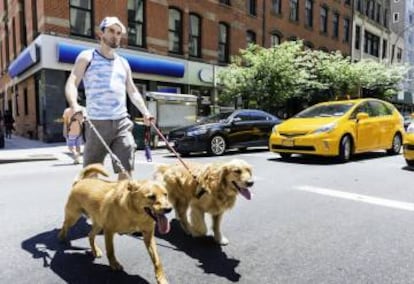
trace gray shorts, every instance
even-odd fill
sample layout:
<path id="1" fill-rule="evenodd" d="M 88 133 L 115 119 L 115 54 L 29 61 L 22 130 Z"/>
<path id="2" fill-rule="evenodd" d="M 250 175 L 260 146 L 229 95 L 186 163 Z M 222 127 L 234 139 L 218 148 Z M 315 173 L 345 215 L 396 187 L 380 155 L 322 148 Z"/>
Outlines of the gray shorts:
<path id="1" fill-rule="evenodd" d="M 102 137 L 105 142 L 110 148 L 113 153 L 119 158 L 125 170 L 130 171 L 134 169 L 134 162 L 136 146 L 132 133 L 133 123 L 128 117 L 117 120 L 91 120 L 96 129 Z M 85 133 L 86 141 L 84 149 L 83 160 L 84 160 L 83 165 L 85 167 L 90 164 L 95 163 L 103 163 L 108 152 L 98 137 L 90 126 L 88 120 L 85 124 Z M 119 173 L 121 171 L 114 161 L 112 161 L 115 173 Z"/>

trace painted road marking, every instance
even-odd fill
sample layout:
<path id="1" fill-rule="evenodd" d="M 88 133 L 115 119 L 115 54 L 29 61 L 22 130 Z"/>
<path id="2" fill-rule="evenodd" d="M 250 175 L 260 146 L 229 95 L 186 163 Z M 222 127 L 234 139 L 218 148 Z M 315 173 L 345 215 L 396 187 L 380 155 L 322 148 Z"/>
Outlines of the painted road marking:
<path id="1" fill-rule="evenodd" d="M 410 211 L 414 211 L 414 203 L 404 202 L 395 200 L 380 198 L 372 196 L 364 195 L 353 193 L 323 188 L 311 186 L 304 185 L 302 186 L 295 186 L 294 189 L 302 191 L 310 192 L 328 196 L 345 199 L 377 205 L 381 206 Z"/>

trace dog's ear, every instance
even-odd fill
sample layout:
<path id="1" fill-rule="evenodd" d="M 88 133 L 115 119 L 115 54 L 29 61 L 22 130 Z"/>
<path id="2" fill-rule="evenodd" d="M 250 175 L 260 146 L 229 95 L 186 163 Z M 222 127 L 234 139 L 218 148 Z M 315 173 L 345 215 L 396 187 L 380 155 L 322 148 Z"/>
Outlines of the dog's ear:
<path id="1" fill-rule="evenodd" d="M 127 183 L 127 190 L 131 192 L 133 192 L 138 191 L 141 187 L 142 183 L 136 181 L 130 180 Z"/>
<path id="2" fill-rule="evenodd" d="M 226 176 L 229 174 L 229 170 L 228 166 L 224 165 L 222 166 L 221 167 L 221 168 L 219 172 L 219 183 L 224 185 L 225 187 L 227 184 Z"/>

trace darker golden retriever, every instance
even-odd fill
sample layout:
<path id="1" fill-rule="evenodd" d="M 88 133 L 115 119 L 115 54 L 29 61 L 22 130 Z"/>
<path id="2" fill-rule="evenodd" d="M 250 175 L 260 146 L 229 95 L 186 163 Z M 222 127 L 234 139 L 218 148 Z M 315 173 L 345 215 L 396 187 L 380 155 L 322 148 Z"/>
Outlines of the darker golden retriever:
<path id="1" fill-rule="evenodd" d="M 249 189 L 253 184 L 252 167 L 246 161 L 239 159 L 234 159 L 229 161 L 206 164 L 192 163 L 188 163 L 191 173 L 182 165 L 161 165 L 156 168 L 155 174 L 155 178 L 164 182 L 169 194 L 169 198 L 182 227 L 187 232 L 194 236 L 203 236 L 207 234 L 207 229 L 204 217 L 205 213 L 209 213 L 212 217 L 212 223 L 215 242 L 225 246 L 230 241 L 221 233 L 221 223 L 224 213 L 235 205 L 236 199 L 239 194 L 250 200 L 251 198 L 251 193 Z M 190 208 L 190 223 L 188 220 L 187 213 Z M 203 191 L 205 193 L 200 196 Z"/>
<path id="2" fill-rule="evenodd" d="M 128 233 L 136 231 L 142 232 L 144 241 L 154 266 L 157 283 L 167 283 L 161 262 L 157 252 L 154 234 L 156 224 L 160 233 L 167 233 L 170 227 L 169 222 L 165 215 L 173 209 L 168 199 L 166 187 L 159 182 L 148 180 L 135 181 L 129 180 L 114 182 L 92 177 L 98 174 L 109 176 L 101 164 L 93 164 L 83 169 L 74 184 L 65 207 L 65 217 L 62 229 L 58 235 L 61 240 L 65 239 L 69 228 L 85 213 L 92 220 L 92 226 L 89 236 L 89 240 L 92 252 L 95 257 L 99 257 L 103 254 L 95 242 L 96 235 L 103 229 L 105 240 L 106 252 L 111 268 L 115 270 L 123 270 L 122 266 L 117 260 L 114 253 L 113 238 L 115 233 Z"/>

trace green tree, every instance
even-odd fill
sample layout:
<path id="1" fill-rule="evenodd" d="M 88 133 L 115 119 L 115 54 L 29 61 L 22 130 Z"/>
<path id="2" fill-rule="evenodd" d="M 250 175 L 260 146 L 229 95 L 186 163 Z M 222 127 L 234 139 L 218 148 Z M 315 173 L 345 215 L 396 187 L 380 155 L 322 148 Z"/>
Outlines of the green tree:
<path id="1" fill-rule="evenodd" d="M 362 89 L 369 90 L 378 97 L 386 99 L 396 93 L 404 76 L 408 70 L 407 66 L 387 65 L 370 60 L 363 60 L 353 64 L 349 57 L 345 57 L 339 52 L 333 52 L 329 53 L 316 50 L 305 49 L 301 41 L 289 41 L 268 49 L 255 45 L 251 45 L 246 49 L 240 51 L 240 55 L 232 58 L 232 63 L 219 74 L 219 79 L 222 87 L 219 98 L 221 103 L 231 103 L 240 96 L 244 103 L 244 107 L 255 106 L 262 109 L 270 111 L 289 105 L 296 104 L 298 108 L 320 101 L 333 100 L 340 96 L 348 95 L 354 97 L 359 97 Z"/>

